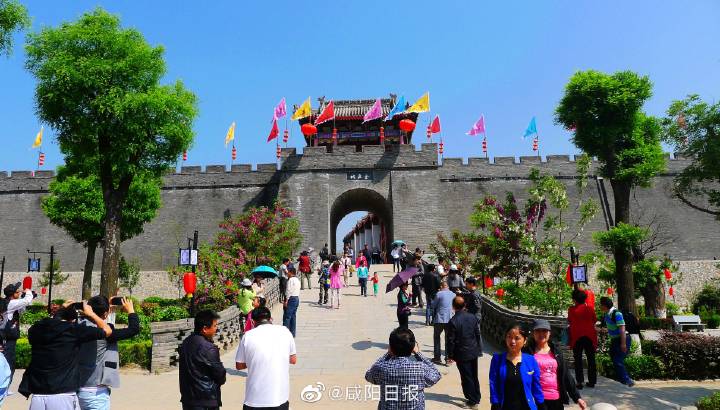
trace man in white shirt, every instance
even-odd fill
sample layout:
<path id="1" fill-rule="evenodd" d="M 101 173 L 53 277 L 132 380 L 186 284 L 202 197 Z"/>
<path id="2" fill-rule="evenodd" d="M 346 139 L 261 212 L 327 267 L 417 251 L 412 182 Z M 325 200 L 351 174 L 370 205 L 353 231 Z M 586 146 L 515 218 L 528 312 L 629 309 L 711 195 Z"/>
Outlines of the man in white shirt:
<path id="1" fill-rule="evenodd" d="M 294 338 L 296 334 L 296 315 L 299 304 L 299 298 L 301 287 L 300 281 L 296 276 L 296 272 L 295 267 L 291 265 L 288 268 L 288 278 L 285 293 L 285 300 L 283 303 L 284 308 L 283 319 L 283 324 L 291 333 Z"/>
<path id="2" fill-rule="evenodd" d="M 272 324 L 271 313 L 267 307 L 259 307 L 253 310 L 253 318 L 256 322 L 256 327 L 243 335 L 236 356 L 236 370 L 248 369 L 245 389 L 244 410 L 266 409 L 289 410 L 289 364 L 297 364 L 296 349 L 294 339 L 286 327 Z"/>
<path id="3" fill-rule="evenodd" d="M 29 288 L 24 290 L 24 297 L 21 289 L 22 283 L 18 282 L 6 286 L 3 291 L 7 302 L 6 312 L 4 312 L 0 321 L 0 329 L 4 330 L 5 338 L 5 344 L 3 353 L 11 370 L 11 379 L 14 374 L 15 366 L 15 353 L 17 340 L 20 336 L 20 327 L 19 320 L 20 316 L 32 302 L 34 297 L 32 292 Z"/>

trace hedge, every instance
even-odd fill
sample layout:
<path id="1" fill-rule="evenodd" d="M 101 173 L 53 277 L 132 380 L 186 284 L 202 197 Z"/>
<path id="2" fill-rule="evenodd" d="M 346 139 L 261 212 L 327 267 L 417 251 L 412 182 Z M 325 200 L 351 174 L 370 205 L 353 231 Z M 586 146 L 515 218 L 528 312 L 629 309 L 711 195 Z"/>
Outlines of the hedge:
<path id="1" fill-rule="evenodd" d="M 701 398 L 696 404 L 698 410 L 720 410 L 720 392 L 717 392 L 711 395 Z"/>
<path id="2" fill-rule="evenodd" d="M 141 340 L 139 341 L 129 340 L 118 342 L 118 352 L 120 356 L 121 365 L 136 364 L 146 369 L 150 369 L 152 340 Z M 31 357 L 31 348 L 27 338 L 21 338 L 17 340 L 16 351 L 16 368 L 26 368 L 29 366 Z"/>
<path id="3" fill-rule="evenodd" d="M 696 333 L 675 333 L 663 332 L 661 337 L 654 347 L 654 352 L 666 365 L 669 377 L 675 379 L 702 380 L 710 378 L 720 378 L 720 337 L 709 336 Z"/>
<path id="4" fill-rule="evenodd" d="M 640 355 L 636 356 L 627 356 L 624 363 L 627 370 L 633 380 L 659 379 L 664 378 L 666 373 L 666 367 L 658 357 L 646 355 Z M 596 356 L 598 370 L 601 375 L 613 379 L 617 379 L 613 364 L 609 355 L 604 354 Z"/>

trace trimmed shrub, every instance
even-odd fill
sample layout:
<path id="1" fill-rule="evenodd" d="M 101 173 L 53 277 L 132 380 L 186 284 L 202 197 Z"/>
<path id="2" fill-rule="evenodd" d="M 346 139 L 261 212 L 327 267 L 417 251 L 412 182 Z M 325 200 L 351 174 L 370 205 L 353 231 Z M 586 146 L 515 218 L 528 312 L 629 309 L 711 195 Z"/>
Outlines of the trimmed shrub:
<path id="1" fill-rule="evenodd" d="M 129 340 L 125 340 L 118 342 L 118 350 L 121 365 L 124 366 L 131 364 L 136 364 L 146 369 L 150 369 L 152 341 L 150 340 L 143 340 L 139 341 Z"/>
<path id="2" fill-rule="evenodd" d="M 716 392 L 709 396 L 704 397 L 698 400 L 696 404 L 698 410 L 720 410 L 720 392 Z"/>
<path id="3" fill-rule="evenodd" d="M 707 311 L 716 313 L 720 312 L 720 287 L 707 284 L 695 295 L 692 306 L 692 312 L 698 315 L 703 307 Z"/>
<path id="4" fill-rule="evenodd" d="M 30 363 L 31 355 L 31 348 L 27 338 L 23 337 L 17 340 L 16 347 L 16 354 L 15 358 L 16 368 L 20 369 L 24 369 L 28 367 Z"/>
<path id="5" fill-rule="evenodd" d="M 720 378 L 720 337 L 709 336 L 696 333 L 674 333 L 664 332 L 661 338 L 655 345 L 654 352 L 660 360 L 665 363 L 667 370 L 667 377 L 675 379 L 702 380 L 710 378 Z"/>
<path id="6" fill-rule="evenodd" d="M 671 319 L 673 315 L 679 315 L 681 312 L 680 306 L 672 302 L 666 302 L 666 316 Z"/>
<path id="7" fill-rule="evenodd" d="M 40 320 L 49 317 L 46 306 L 42 306 L 42 309 L 36 309 L 30 310 L 29 308 L 36 306 L 31 306 L 21 315 L 21 323 L 31 326 Z"/>
<path id="8" fill-rule="evenodd" d="M 640 330 L 646 330 L 650 329 L 655 330 L 673 330 L 673 323 L 672 318 L 668 318 L 664 319 L 651 317 L 643 317 L 639 319 Z"/>
<path id="9" fill-rule="evenodd" d="M 660 379 L 665 378 L 666 368 L 662 361 L 658 357 L 647 355 L 640 355 L 638 356 L 627 356 L 624 362 L 627 370 L 633 380 Z M 616 379 L 616 373 L 611 359 L 609 355 L 604 354 L 596 356 L 598 370 L 601 375 L 611 378 Z"/>
<path id="10" fill-rule="evenodd" d="M 177 306 L 183 306 L 187 304 L 186 299 L 172 299 L 164 298 L 156 296 L 152 296 L 143 300 L 143 303 L 149 303 L 156 304 L 160 307 Z"/>
<path id="11" fill-rule="evenodd" d="M 173 321 L 187 318 L 189 317 L 189 313 L 187 309 L 183 307 L 177 306 L 166 306 L 155 311 L 152 317 L 153 321 Z"/>

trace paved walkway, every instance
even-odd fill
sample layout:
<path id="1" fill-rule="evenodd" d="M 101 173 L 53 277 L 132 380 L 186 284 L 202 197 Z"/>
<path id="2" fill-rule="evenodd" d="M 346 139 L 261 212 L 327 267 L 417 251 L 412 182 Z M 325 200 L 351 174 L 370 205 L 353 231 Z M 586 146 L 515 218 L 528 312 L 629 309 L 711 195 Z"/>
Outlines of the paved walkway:
<path id="1" fill-rule="evenodd" d="M 396 292 L 385 295 L 383 289 L 392 276 L 391 265 L 382 265 L 370 269 L 379 271 L 381 276 L 381 293 L 376 297 L 360 297 L 356 279 L 351 278 L 351 287 L 344 289 L 340 310 L 317 306 L 317 288 L 303 291 L 298 316 L 297 342 L 298 364 L 291 367 L 291 409 L 376 409 L 377 401 L 346 400 L 348 393 L 353 394 L 359 388 L 363 398 L 365 386 L 364 373 L 375 360 L 387 350 L 388 335 L 397 324 L 395 313 Z M 615 403 L 619 409 L 647 410 L 684 408 L 693 404 L 698 398 L 720 389 L 720 383 L 675 383 L 639 384 L 632 390 L 615 382 L 601 378 L 596 388 L 582 390 L 589 403 L 606 402 Z M 179 408 L 178 376 L 176 371 L 159 375 L 149 375 L 143 371 L 123 370 L 122 387 L 113 391 L 113 409 L 138 409 L 159 410 Z M 439 383 L 426 391 L 427 409 L 457 409 L 464 402 L 457 368 L 440 366 L 442 377 Z M 237 409 L 242 407 L 246 372 L 234 370 L 234 350 L 224 355 L 223 359 L 229 371 L 228 381 L 222 389 L 224 408 Z M 424 312 L 419 309 L 411 315 L 410 326 L 419 342 L 424 355 L 432 357 L 432 327 L 424 326 Z M 487 378 L 490 356 L 486 355 L 480 361 L 482 400 L 481 408 L 490 409 Z M 302 390 L 309 385 L 315 387 L 320 382 L 325 388 L 322 399 L 313 403 L 303 402 L 300 397 Z M 8 399 L 3 409 L 28 409 L 28 403 L 23 397 L 16 394 Z M 277 306 L 272 314 L 276 324 L 281 322 L 282 309 Z M 22 372 L 18 371 L 12 390 L 16 391 Z M 341 400 L 331 400 L 330 395 L 340 395 Z M 578 406 L 567 406 L 574 409 Z"/>

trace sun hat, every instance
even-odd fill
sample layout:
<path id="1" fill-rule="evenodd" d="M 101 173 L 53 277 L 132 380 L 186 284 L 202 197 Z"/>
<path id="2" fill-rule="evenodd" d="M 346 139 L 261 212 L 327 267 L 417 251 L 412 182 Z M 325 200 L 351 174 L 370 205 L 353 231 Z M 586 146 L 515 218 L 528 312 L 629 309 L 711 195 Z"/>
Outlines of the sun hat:
<path id="1" fill-rule="evenodd" d="M 241 285 L 245 287 L 247 287 L 252 286 L 252 282 L 248 278 L 244 278 L 241 284 Z"/>

